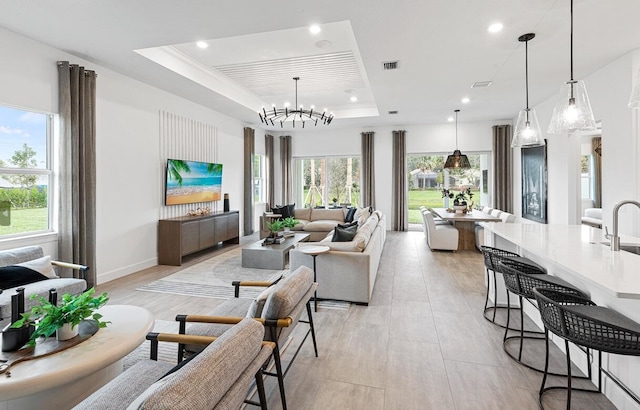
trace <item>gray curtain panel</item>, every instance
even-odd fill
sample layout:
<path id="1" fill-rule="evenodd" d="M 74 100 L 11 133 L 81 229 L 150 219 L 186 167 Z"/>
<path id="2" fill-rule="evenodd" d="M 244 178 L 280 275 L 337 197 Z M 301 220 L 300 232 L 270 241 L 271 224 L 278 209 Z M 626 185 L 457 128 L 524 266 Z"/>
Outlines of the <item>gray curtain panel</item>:
<path id="1" fill-rule="evenodd" d="M 253 160 L 255 149 L 255 130 L 246 126 L 244 129 L 244 210 L 243 223 L 244 235 L 250 235 L 253 233 L 254 207 L 253 184 Z"/>
<path id="2" fill-rule="evenodd" d="M 407 173 L 406 150 L 406 131 L 392 131 L 393 139 L 392 176 L 393 180 L 392 195 L 393 199 L 392 210 L 392 230 L 397 231 L 405 231 L 408 229 L 407 188 Z"/>
<path id="3" fill-rule="evenodd" d="M 266 194 L 266 198 L 267 210 L 270 211 L 275 205 L 275 185 L 274 162 L 274 137 L 271 135 L 265 135 L 265 153 L 266 161 L 265 168 Z"/>
<path id="4" fill-rule="evenodd" d="M 371 206 L 375 208 L 375 175 L 374 152 L 374 132 L 362 132 L 361 135 L 362 159 L 362 176 L 361 199 L 361 206 Z"/>
<path id="5" fill-rule="evenodd" d="M 282 205 L 285 205 L 293 203 L 293 197 L 292 190 L 293 186 L 292 175 L 292 155 L 291 136 L 280 136 L 280 155 L 282 178 Z"/>
<path id="6" fill-rule="evenodd" d="M 95 89 L 97 76 L 95 72 L 67 61 L 58 61 L 59 86 L 60 140 L 60 180 L 58 260 L 76 263 L 88 266 L 87 279 L 88 288 L 96 285 L 96 154 L 95 144 L 96 136 L 95 111 L 96 98 Z M 78 272 L 65 269 L 60 271 L 60 275 L 65 277 L 78 276 Z"/>
<path id="7" fill-rule="evenodd" d="M 493 192 L 493 207 L 501 210 L 505 212 L 513 213 L 513 181 L 512 150 L 510 145 L 512 136 L 511 125 L 497 125 L 492 127 L 493 133 L 493 161 L 494 165 Z"/>
<path id="8" fill-rule="evenodd" d="M 594 176 L 594 206 L 597 208 L 601 208 L 602 204 L 602 166 L 601 149 L 602 151 L 601 142 L 601 137 L 593 137 L 592 140 L 592 147 L 594 163 L 594 168 L 593 172 Z M 595 151 L 598 149 L 599 153 Z"/>

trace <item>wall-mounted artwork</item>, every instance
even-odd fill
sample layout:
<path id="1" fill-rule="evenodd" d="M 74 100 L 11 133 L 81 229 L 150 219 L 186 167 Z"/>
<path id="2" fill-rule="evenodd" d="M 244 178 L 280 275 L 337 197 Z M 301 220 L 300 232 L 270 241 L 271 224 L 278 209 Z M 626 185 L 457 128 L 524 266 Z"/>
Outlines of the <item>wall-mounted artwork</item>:
<path id="1" fill-rule="evenodd" d="M 542 223 L 547 223 L 547 168 L 546 145 L 538 147 L 534 147 L 522 148 L 522 217 L 531 220 Z"/>

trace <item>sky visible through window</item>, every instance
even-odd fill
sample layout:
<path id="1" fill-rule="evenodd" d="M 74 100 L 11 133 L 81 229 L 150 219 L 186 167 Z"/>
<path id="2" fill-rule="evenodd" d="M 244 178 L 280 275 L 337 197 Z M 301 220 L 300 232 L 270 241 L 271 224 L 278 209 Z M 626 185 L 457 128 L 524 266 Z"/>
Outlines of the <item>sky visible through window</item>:
<path id="1" fill-rule="evenodd" d="M 47 114 L 35 113 L 7 107 L 0 106 L 0 159 L 4 160 L 8 167 L 10 164 L 8 161 L 15 152 L 22 149 L 25 143 L 36 152 L 37 168 L 46 168 L 46 143 L 47 121 Z"/>

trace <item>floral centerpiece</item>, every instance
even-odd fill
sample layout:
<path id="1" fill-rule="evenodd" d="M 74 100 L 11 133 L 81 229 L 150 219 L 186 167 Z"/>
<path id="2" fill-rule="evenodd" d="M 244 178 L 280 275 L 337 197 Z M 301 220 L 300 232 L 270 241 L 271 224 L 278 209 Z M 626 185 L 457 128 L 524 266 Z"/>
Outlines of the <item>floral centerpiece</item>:
<path id="1" fill-rule="evenodd" d="M 456 193 L 451 191 L 447 189 L 442 189 L 442 197 L 445 198 L 453 199 L 453 208 L 457 210 L 464 210 L 473 208 L 473 201 L 470 199 L 473 198 L 473 193 L 471 192 L 471 188 L 464 188 Z M 466 202 L 470 200 L 470 203 Z"/>

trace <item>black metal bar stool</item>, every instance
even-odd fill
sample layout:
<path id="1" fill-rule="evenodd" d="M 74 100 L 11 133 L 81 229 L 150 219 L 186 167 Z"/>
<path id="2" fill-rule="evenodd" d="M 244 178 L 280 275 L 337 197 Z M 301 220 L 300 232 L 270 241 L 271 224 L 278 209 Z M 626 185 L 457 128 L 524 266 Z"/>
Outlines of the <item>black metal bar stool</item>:
<path id="1" fill-rule="evenodd" d="M 517 362 L 530 369 L 541 373 L 545 370 L 531 364 L 525 363 L 522 359 L 522 352 L 525 339 L 534 339 L 541 340 L 546 338 L 546 333 L 542 331 L 529 331 L 530 335 L 525 335 L 523 330 L 524 324 L 523 301 L 526 300 L 537 308 L 533 291 L 534 287 L 543 287 L 552 289 L 557 291 L 587 299 L 589 297 L 569 283 L 555 276 L 549 275 L 541 271 L 536 267 L 514 259 L 504 259 L 499 262 L 499 267 L 503 275 L 507 292 L 507 303 L 510 303 L 509 293 L 513 293 L 518 296 L 519 302 L 521 307 L 520 312 L 520 325 L 519 334 L 512 336 L 508 336 L 510 320 L 510 310 L 507 311 L 507 322 L 503 339 L 503 348 L 507 355 Z M 519 340 L 519 349 L 517 357 L 508 350 L 507 346 L 510 340 Z M 591 378 L 591 367 L 589 361 L 588 370 L 588 376 L 579 378 Z M 555 376 L 567 376 L 567 374 L 549 373 Z M 588 348 L 585 353 L 589 356 Z"/>
<path id="2" fill-rule="evenodd" d="M 523 263 L 529 264 L 538 268 L 540 272 L 545 273 L 544 269 L 530 260 L 519 255 L 519 254 L 501 249 L 482 245 L 481 249 L 484 259 L 486 283 L 487 290 L 485 298 L 485 302 L 483 315 L 485 319 L 502 328 L 505 328 L 506 324 L 496 323 L 496 312 L 500 309 L 511 309 L 518 310 L 521 308 L 512 307 L 507 304 L 506 306 L 498 306 L 497 301 L 497 273 L 501 274 L 499 262 L 505 259 L 519 260 Z M 489 306 L 489 295 L 491 282 L 493 284 L 494 296 L 493 306 Z M 509 330 L 519 331 L 521 329 L 511 328 Z M 527 329 L 523 332 L 529 332 Z"/>
<path id="3" fill-rule="evenodd" d="M 640 324 L 619 313 L 612 309 L 596 305 L 587 299 L 577 296 L 545 288 L 536 287 L 533 292 L 538 304 L 543 323 L 545 327 L 546 345 L 546 355 L 545 370 L 539 393 L 539 401 L 542 408 L 542 395 L 553 389 L 567 389 L 567 410 L 571 405 L 571 392 L 576 390 L 597 393 L 601 392 L 603 373 L 629 395 L 634 401 L 640 405 L 640 398 L 612 374 L 608 371 L 602 368 L 602 352 L 624 355 L 640 356 Z M 579 389 L 572 386 L 570 350 L 569 352 L 568 342 L 591 349 L 598 350 L 598 383 L 597 390 Z M 548 372 L 549 344 L 548 331 L 550 331 L 565 340 L 567 370 L 567 386 L 557 386 L 545 387 Z"/>

